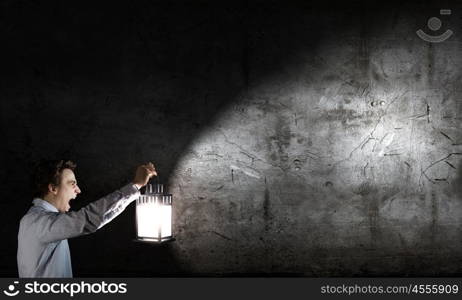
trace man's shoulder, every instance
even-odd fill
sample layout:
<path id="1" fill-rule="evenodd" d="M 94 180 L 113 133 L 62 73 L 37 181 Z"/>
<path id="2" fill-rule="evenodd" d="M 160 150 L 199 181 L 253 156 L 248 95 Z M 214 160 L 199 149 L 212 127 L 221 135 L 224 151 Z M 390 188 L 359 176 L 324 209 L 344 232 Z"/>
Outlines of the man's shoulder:
<path id="1" fill-rule="evenodd" d="M 37 221 L 41 218 L 45 218 L 54 216 L 55 215 L 59 213 L 49 211 L 42 207 L 38 206 L 32 206 L 27 212 L 21 219 L 20 224 L 25 224 Z"/>

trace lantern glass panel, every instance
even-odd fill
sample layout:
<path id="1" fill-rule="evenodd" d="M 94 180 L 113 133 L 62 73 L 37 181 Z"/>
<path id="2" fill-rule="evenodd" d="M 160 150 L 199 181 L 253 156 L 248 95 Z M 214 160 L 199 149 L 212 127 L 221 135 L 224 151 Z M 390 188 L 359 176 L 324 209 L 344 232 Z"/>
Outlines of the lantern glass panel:
<path id="1" fill-rule="evenodd" d="M 172 239 L 172 195 L 168 194 L 163 194 L 163 188 L 148 186 L 146 190 L 146 194 L 140 196 L 136 203 L 136 210 L 137 230 L 138 240 L 145 241 L 160 242 Z"/>

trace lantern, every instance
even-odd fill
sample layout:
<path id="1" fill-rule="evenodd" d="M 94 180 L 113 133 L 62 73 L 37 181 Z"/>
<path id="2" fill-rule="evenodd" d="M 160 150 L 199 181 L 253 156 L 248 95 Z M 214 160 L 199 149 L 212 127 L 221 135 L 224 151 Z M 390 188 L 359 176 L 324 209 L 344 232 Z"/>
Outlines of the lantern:
<path id="1" fill-rule="evenodd" d="M 172 229 L 172 195 L 164 193 L 162 184 L 148 184 L 144 194 L 142 194 L 136 202 L 136 215 L 137 237 L 137 241 L 154 242 L 158 243 L 173 240 Z"/>

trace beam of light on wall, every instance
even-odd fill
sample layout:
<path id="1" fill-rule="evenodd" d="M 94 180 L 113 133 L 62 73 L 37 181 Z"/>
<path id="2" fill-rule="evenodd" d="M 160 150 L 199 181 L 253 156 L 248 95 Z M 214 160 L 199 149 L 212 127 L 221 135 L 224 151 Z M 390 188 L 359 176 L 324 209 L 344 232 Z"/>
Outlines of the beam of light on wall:
<path id="1" fill-rule="evenodd" d="M 427 230 L 439 222 L 448 224 L 460 219 L 460 198 L 454 191 L 460 180 L 460 128 L 460 97 L 462 90 L 457 86 L 462 62 L 454 40 L 433 47 L 415 35 L 411 18 L 395 26 L 385 26 L 383 32 L 360 35 L 360 26 L 338 34 L 325 32 L 315 47 L 294 53 L 288 62 L 266 76 L 250 76 L 249 88 L 239 94 L 232 106 L 222 112 L 195 138 L 176 165 L 170 184 L 181 199 L 176 220 L 182 253 L 193 251 L 202 255 L 186 262 L 197 272 L 247 272 L 251 270 L 266 272 L 303 270 L 311 274 L 312 266 L 309 262 L 319 260 L 319 248 L 328 253 L 321 269 L 330 270 L 332 259 L 347 251 L 358 257 L 368 257 L 370 248 L 389 256 L 400 257 L 396 244 L 414 245 L 414 253 L 425 253 L 434 242 Z M 250 74 L 263 74 L 266 69 L 256 57 L 249 59 Z M 263 48 L 254 50 L 256 54 L 264 56 L 266 52 Z M 356 261 L 346 269 L 356 271 Z M 451 228 L 454 233 L 461 231 L 458 225 Z M 260 58 L 269 62 L 271 56 Z"/>

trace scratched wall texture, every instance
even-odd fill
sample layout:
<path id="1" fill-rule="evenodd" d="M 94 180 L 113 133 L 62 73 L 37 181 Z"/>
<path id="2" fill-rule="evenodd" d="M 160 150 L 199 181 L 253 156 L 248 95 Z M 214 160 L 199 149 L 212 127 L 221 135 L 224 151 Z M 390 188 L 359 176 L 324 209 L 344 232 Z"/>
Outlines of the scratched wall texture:
<path id="1" fill-rule="evenodd" d="M 6 65 L 9 76 L 2 83 L 1 117 L 3 142 L 2 161 L 1 213 L 4 226 L 0 229 L 8 243 L 1 245 L 0 265 L 4 276 L 15 276 L 15 264 L 17 223 L 29 204 L 27 189 L 10 189 L 24 185 L 23 170 L 40 157 L 66 156 L 78 161 L 77 176 L 84 192 L 73 206 L 78 208 L 128 181 L 136 164 L 148 160 L 156 161 L 161 178 L 173 193 L 176 241 L 163 247 L 134 243 L 134 207 L 97 233 L 70 241 L 75 276 L 233 275 L 344 276 L 441 276 L 462 274 L 462 84 L 461 4 L 451 3 L 390 3 L 372 6 L 360 1 L 344 5 L 327 2 L 244 2 L 225 4 L 206 2 L 137 2 L 94 7 L 83 4 L 13 4 L 7 1 L 2 4 L 10 17 L 4 16 L 3 36 L 10 58 Z M 415 32 L 420 28 L 435 35 L 451 28 L 455 33 L 445 42 L 431 44 L 420 39 Z M 442 29 L 433 33 L 425 24 L 431 16 L 441 17 Z M 439 16 L 440 8 L 452 8 L 451 16 Z"/>
<path id="2" fill-rule="evenodd" d="M 279 72 L 253 80 L 253 75 L 261 71 L 262 65 L 251 63 L 248 89 L 238 95 L 238 100 L 195 140 L 176 167 L 172 184 L 176 196 L 182 200 L 177 206 L 178 245 L 182 252 L 181 257 L 190 262 L 199 272 L 294 272 L 307 275 L 324 276 L 344 274 L 391 275 L 456 273 L 461 271 L 462 217 L 460 160 L 462 141 L 460 115 L 461 109 L 460 66 L 462 62 L 459 38 L 436 45 L 423 42 L 414 33 L 412 20 L 398 17 L 380 23 L 380 28 L 364 28 L 371 19 L 351 23 L 338 34 L 338 26 L 323 27 L 323 36 L 314 50 L 309 40 L 312 24 L 295 23 L 298 52 L 291 55 L 291 63 L 277 67 Z M 269 58 L 268 44 L 284 45 L 273 35 L 253 50 L 252 61 Z M 298 34 L 305 32 L 304 40 L 298 40 Z M 322 19 L 328 24 L 336 20 Z"/>

